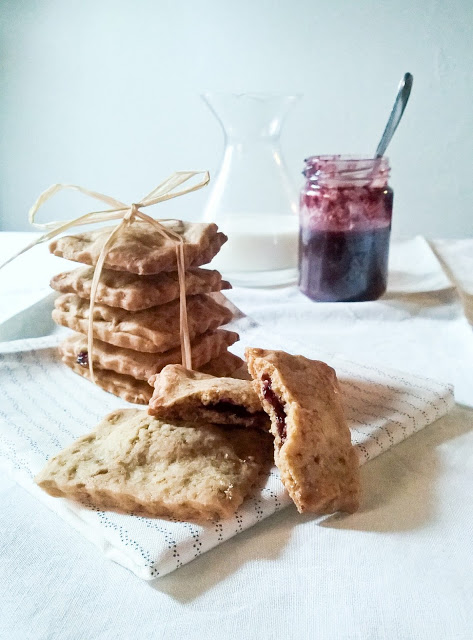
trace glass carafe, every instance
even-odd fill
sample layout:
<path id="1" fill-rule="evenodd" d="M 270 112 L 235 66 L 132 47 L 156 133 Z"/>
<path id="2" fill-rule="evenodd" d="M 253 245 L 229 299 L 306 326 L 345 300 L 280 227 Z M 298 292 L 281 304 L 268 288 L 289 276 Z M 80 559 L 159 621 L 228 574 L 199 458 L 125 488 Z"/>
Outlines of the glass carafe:
<path id="1" fill-rule="evenodd" d="M 298 257 L 298 197 L 289 177 L 280 151 L 279 138 L 283 120 L 290 108 L 297 100 L 298 96 L 251 93 L 236 94 L 216 93 L 205 93 L 202 97 L 219 121 L 224 131 L 225 145 L 222 163 L 217 177 L 212 181 L 211 192 L 204 211 L 204 220 L 216 222 L 229 239 L 212 263 L 235 285 L 246 286 L 262 286 L 287 284 L 296 281 Z"/>

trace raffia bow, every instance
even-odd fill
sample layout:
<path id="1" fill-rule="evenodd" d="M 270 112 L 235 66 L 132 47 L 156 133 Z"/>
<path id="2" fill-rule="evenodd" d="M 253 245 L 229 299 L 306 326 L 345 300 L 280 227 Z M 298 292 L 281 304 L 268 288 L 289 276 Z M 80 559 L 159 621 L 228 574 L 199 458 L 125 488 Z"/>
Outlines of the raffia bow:
<path id="1" fill-rule="evenodd" d="M 37 245 L 50 240 L 61 233 L 73 227 L 116 220 L 120 221 L 112 230 L 102 248 L 95 266 L 91 289 L 88 325 L 88 339 L 89 369 L 92 381 L 95 382 L 93 367 L 93 314 L 98 285 L 107 254 L 120 232 L 137 220 L 146 221 L 153 225 L 162 236 L 175 242 L 180 296 L 180 332 L 182 363 L 188 369 L 192 369 L 192 363 L 186 304 L 185 269 L 184 242 L 182 237 L 161 223 L 171 219 L 157 220 L 144 213 L 140 209 L 195 191 L 207 185 L 210 179 L 209 171 L 184 171 L 174 173 L 138 202 L 128 205 L 114 198 L 76 185 L 64 184 L 54 184 L 41 194 L 29 211 L 29 222 L 37 228 L 49 231 L 32 242 L 0 266 L 0 269 L 17 257 Z M 65 222 L 57 221 L 41 224 L 35 222 L 36 213 L 43 204 L 61 190 L 75 190 L 110 205 L 110 209 L 90 212 Z M 192 186 L 174 192 L 179 186 L 196 176 L 204 174 L 203 180 Z"/>

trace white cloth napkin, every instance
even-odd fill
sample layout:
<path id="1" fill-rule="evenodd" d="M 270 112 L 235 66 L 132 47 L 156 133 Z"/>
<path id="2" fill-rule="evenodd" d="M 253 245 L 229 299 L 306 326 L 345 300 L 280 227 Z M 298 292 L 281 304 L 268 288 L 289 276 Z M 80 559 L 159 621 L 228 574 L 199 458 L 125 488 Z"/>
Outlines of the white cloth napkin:
<path id="1" fill-rule="evenodd" d="M 280 480 L 277 470 L 273 469 L 264 487 L 257 495 L 247 499 L 233 517 L 204 526 L 189 523 L 152 519 L 85 508 L 64 499 L 51 498 L 34 484 L 33 479 L 48 458 L 87 432 L 110 411 L 128 404 L 101 390 L 73 373 L 59 361 L 56 349 L 58 336 L 0 343 L 0 463 L 16 481 L 102 549 L 105 555 L 147 580 L 166 574 L 291 503 Z M 335 368 L 340 379 L 346 413 L 361 465 L 442 416 L 454 405 L 452 385 L 372 365 L 360 364 L 273 335 L 269 327 L 262 327 L 248 318 L 241 318 L 233 324 L 242 337 L 239 344 L 282 349 L 325 360 Z"/>
<path id="2" fill-rule="evenodd" d="M 473 333 L 465 315 L 466 308 L 426 240 L 421 236 L 407 240 L 393 243 L 390 250 L 390 268 L 387 294 L 377 301 L 344 303 L 314 303 L 293 287 L 266 289 L 235 288 L 224 293 L 237 307 L 286 341 L 296 339 L 301 344 L 310 345 L 355 361 L 384 365 L 418 375 L 454 382 L 456 402 L 472 406 L 473 372 Z M 452 272 L 467 285 L 467 255 L 473 255 L 473 242 L 462 241 L 464 271 L 456 268 L 453 248 L 447 257 Z M 435 246 L 440 245 L 442 258 L 446 257 L 444 249 L 449 243 L 436 241 Z M 473 295 L 473 276 L 470 274 L 470 289 Z M 473 302 L 471 306 L 473 320 Z"/>

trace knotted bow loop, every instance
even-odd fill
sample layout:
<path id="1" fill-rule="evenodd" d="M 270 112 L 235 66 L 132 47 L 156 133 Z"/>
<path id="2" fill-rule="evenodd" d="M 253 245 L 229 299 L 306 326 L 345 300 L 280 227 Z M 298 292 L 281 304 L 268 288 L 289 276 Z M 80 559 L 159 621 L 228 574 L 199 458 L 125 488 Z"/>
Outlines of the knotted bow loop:
<path id="1" fill-rule="evenodd" d="M 54 184 L 41 194 L 29 211 L 29 222 L 37 228 L 49 231 L 32 242 L 1 265 L 0 269 L 20 255 L 37 245 L 50 240 L 73 227 L 101 222 L 119 220 L 118 224 L 112 229 L 101 250 L 95 266 L 91 289 L 88 324 L 88 339 L 89 369 L 92 381 L 95 382 L 93 367 L 93 317 L 95 300 L 102 270 L 109 250 L 122 230 L 136 221 L 141 220 L 148 222 L 164 237 L 175 242 L 180 299 L 180 334 L 182 363 L 187 369 L 192 369 L 192 363 L 186 304 L 185 264 L 184 244 L 183 237 L 161 223 L 170 219 L 157 220 L 139 210 L 141 209 L 195 191 L 207 185 L 210 179 L 209 171 L 182 171 L 172 174 L 139 202 L 128 205 L 112 197 L 85 188 L 78 185 L 64 184 Z M 74 190 L 107 204 L 113 207 L 105 210 L 89 212 L 69 221 L 54 221 L 46 223 L 35 223 L 36 212 L 51 198 L 62 190 Z M 175 191 L 182 184 L 201 173 L 205 175 L 197 184 Z"/>

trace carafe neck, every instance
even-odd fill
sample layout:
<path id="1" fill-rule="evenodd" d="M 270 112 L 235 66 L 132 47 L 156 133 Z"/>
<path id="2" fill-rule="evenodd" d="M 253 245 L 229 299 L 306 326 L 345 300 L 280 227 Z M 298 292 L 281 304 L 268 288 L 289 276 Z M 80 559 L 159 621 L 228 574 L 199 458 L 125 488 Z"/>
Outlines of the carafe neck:
<path id="1" fill-rule="evenodd" d="M 299 96 L 287 96 L 250 93 L 237 94 L 233 93 L 205 93 L 202 97 L 218 120 L 223 130 L 227 143 L 232 145 L 241 144 L 249 145 L 262 141 L 268 143 L 277 143 L 284 119 L 290 108 L 297 100 Z"/>

